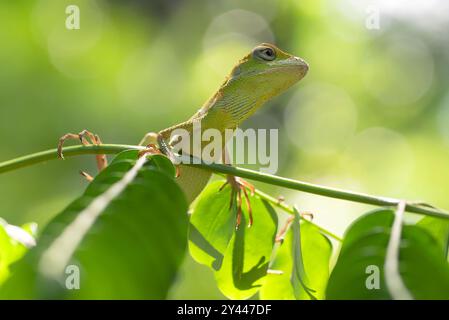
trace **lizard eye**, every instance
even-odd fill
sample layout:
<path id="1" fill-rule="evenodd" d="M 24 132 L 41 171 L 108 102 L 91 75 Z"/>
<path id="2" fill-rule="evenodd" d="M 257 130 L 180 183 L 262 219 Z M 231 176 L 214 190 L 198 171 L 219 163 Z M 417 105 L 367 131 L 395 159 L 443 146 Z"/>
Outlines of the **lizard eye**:
<path id="1" fill-rule="evenodd" d="M 268 47 L 259 47 L 254 50 L 254 56 L 265 61 L 273 61 L 276 57 L 275 51 L 272 48 Z"/>

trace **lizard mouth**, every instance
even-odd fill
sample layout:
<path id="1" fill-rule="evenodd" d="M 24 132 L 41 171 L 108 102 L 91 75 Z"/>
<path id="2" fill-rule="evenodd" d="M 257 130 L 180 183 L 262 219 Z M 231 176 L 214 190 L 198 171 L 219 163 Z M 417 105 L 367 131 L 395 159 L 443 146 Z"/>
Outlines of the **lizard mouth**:
<path id="1" fill-rule="evenodd" d="M 307 62 L 306 62 L 302 59 L 301 58 L 292 56 L 290 58 L 270 63 L 270 65 L 273 67 L 269 69 L 268 68 L 267 73 L 274 72 L 281 70 L 283 71 L 287 71 L 287 70 L 295 73 L 298 72 L 301 77 L 304 77 L 307 73 L 309 69 L 309 66 Z"/>
<path id="2" fill-rule="evenodd" d="M 302 59 L 298 57 L 291 57 L 291 58 L 283 60 L 282 63 L 283 61 L 282 65 L 283 65 L 290 68 L 298 69 L 302 75 L 304 75 L 308 72 L 309 68 L 309 66 L 307 62 Z"/>

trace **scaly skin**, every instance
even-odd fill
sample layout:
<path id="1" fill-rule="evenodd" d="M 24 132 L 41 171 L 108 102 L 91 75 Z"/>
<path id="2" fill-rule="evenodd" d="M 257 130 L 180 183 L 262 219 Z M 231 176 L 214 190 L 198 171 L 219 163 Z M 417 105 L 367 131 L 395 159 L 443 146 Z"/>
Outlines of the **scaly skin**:
<path id="1" fill-rule="evenodd" d="M 202 131 L 211 128 L 218 129 L 224 137 L 225 129 L 235 129 L 267 101 L 285 91 L 304 77 L 308 70 L 308 66 L 305 61 L 282 51 L 274 45 L 263 43 L 255 48 L 236 65 L 219 89 L 203 106 L 200 110 L 187 121 L 163 130 L 159 132 L 166 141 L 170 141 L 173 130 L 181 128 L 186 130 L 191 134 L 193 130 L 193 122 L 200 122 Z M 211 176 L 210 171 L 180 165 L 180 176 L 177 180 L 186 195 L 189 203 L 195 199 L 207 184 Z"/>

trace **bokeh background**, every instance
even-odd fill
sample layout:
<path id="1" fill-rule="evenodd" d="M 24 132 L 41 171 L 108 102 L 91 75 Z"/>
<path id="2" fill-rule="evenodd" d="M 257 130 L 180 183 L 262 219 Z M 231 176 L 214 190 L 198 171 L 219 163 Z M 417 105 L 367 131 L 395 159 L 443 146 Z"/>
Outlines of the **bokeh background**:
<path id="1" fill-rule="evenodd" d="M 154 0 L 148 1 L 38 0 L 32 1 L 1 1 L 0 6 L 0 161 L 55 147 L 60 136 L 67 132 L 77 132 L 85 128 L 100 134 L 104 142 L 136 144 L 146 132 L 159 130 L 190 117 L 217 88 L 235 63 L 255 45 L 261 42 L 270 42 L 305 59 L 310 65 L 309 74 L 301 83 L 267 105 L 243 126 L 254 128 L 278 128 L 280 132 L 279 174 L 297 179 L 386 196 L 427 201 L 449 209 L 449 2 L 442 0 L 384 0 L 378 1 L 344 0 L 220 1 Z M 36 220 L 42 227 L 85 188 L 86 182 L 77 174 L 80 169 L 95 173 L 94 157 L 86 156 L 63 161 L 55 161 L 0 176 L 0 215 L 13 225 Z M 351 221 L 368 210 L 368 206 L 278 189 L 260 184 L 262 190 L 285 196 L 287 201 L 314 213 L 316 223 L 340 235 Z M 223 298 L 215 286 L 211 272 L 187 257 L 181 275 L 169 298 Z M 65 8 L 71 4 L 78 5 L 81 13 L 80 30 L 67 30 Z M 409 215 L 408 219 L 415 220 L 420 217 Z"/>

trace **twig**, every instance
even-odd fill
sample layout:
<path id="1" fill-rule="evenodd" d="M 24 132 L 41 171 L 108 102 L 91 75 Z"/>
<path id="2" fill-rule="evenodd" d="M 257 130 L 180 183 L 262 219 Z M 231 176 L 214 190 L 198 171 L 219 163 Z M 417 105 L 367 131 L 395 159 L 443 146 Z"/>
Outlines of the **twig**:
<path id="1" fill-rule="evenodd" d="M 198 164 L 187 164 L 190 166 L 200 167 L 218 173 L 228 174 L 269 184 L 300 191 L 332 198 L 367 204 L 378 206 L 397 207 L 402 200 L 391 198 L 375 196 L 357 192 L 323 186 L 304 182 L 259 172 L 247 169 L 220 164 L 209 164 L 202 163 Z M 102 154 L 100 153 L 113 154 L 130 149 L 139 150 L 143 150 L 145 147 L 128 145 L 104 144 L 105 145 L 77 146 L 65 147 L 63 151 L 66 157 L 83 154 Z M 57 158 L 57 149 L 49 150 L 25 156 L 8 161 L 0 163 L 0 173 L 1 173 L 43 162 Z M 406 201 L 405 211 L 447 219 L 449 219 L 449 212 L 411 201 Z"/>

